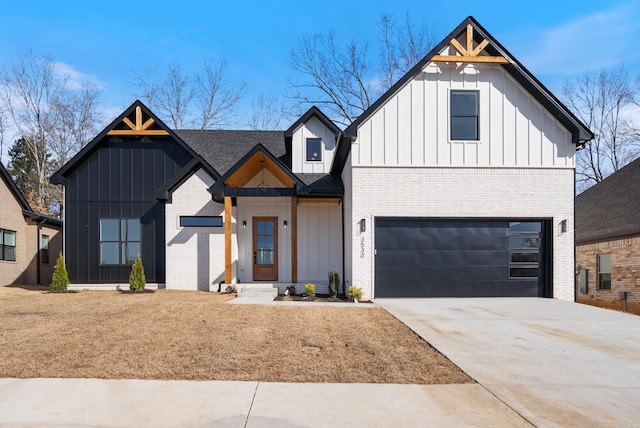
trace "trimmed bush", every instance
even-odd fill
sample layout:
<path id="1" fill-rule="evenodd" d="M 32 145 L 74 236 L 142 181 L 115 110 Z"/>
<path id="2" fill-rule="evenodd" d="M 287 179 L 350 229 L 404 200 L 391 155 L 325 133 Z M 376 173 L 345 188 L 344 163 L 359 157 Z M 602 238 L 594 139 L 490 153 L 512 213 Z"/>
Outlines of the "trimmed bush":
<path id="1" fill-rule="evenodd" d="M 350 300 L 357 303 L 357 302 L 361 301 L 363 296 L 363 292 L 361 288 L 351 285 L 348 289 L 348 294 L 349 300 Z"/>
<path id="2" fill-rule="evenodd" d="M 60 251 L 52 277 L 52 282 L 49 287 L 50 291 L 56 292 L 60 292 L 67 291 L 67 287 L 69 283 L 68 274 L 62 253 Z"/>
<path id="3" fill-rule="evenodd" d="M 337 297 L 339 285 L 340 280 L 339 275 L 337 272 L 329 272 L 329 286 L 330 292 L 332 297 Z"/>
<path id="4" fill-rule="evenodd" d="M 130 290 L 135 291 L 142 291 L 145 289 L 146 281 L 143 264 L 141 259 L 140 254 L 138 254 L 132 268 L 129 278 Z"/>
<path id="5" fill-rule="evenodd" d="M 315 285 L 316 284 L 306 284 L 305 287 L 305 294 L 304 292 L 305 297 L 308 297 L 313 298 L 316 296 Z"/>

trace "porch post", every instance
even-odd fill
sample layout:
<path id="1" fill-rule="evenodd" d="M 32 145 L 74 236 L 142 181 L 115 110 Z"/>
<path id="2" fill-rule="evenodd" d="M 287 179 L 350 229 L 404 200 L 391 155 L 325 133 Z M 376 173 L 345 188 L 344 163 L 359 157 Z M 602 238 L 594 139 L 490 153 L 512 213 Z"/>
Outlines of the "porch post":
<path id="1" fill-rule="evenodd" d="M 291 262 L 292 270 L 291 279 L 292 283 L 297 283 L 298 280 L 297 275 L 297 197 L 293 196 L 291 199 Z"/>
<path id="2" fill-rule="evenodd" d="M 225 220 L 225 224 L 224 228 L 225 238 L 225 284 L 231 284 L 232 280 L 232 202 L 230 196 L 224 196 Z"/>

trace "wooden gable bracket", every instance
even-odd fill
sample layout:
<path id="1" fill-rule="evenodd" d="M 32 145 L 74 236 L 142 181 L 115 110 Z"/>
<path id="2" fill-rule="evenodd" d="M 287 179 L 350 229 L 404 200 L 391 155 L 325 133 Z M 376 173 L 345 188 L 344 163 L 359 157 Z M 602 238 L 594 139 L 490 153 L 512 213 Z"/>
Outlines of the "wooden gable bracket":
<path id="1" fill-rule="evenodd" d="M 469 63 L 485 63 L 508 64 L 508 60 L 502 56 L 495 56 L 479 55 L 489 43 L 486 39 L 485 39 L 474 48 L 473 45 L 473 28 L 471 24 L 468 24 L 466 30 L 466 48 L 461 45 L 455 37 L 450 41 L 450 45 L 461 55 L 436 55 L 430 59 L 434 62 L 446 62 Z"/>
<path id="2" fill-rule="evenodd" d="M 135 113 L 135 118 L 136 122 L 135 124 L 127 117 L 124 118 L 122 122 L 130 129 L 113 129 L 108 131 L 107 135 L 134 135 L 138 136 L 165 135 L 169 135 L 168 131 L 161 129 L 149 129 L 155 122 L 153 118 L 149 118 L 143 124 L 143 114 L 140 106 L 136 106 Z"/>

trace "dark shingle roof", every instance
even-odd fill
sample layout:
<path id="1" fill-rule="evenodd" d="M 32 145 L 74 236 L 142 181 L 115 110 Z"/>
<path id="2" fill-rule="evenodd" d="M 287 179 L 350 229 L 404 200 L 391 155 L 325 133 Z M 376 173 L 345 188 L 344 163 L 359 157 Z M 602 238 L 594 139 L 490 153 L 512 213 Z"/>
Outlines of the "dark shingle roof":
<path id="1" fill-rule="evenodd" d="M 576 197 L 576 243 L 580 244 L 608 240 L 627 236 L 640 235 L 640 157 L 634 161 Z"/>
<path id="2" fill-rule="evenodd" d="M 223 175 L 258 144 L 262 144 L 271 154 L 290 168 L 290 163 L 286 158 L 286 151 L 283 131 L 224 130 L 176 130 L 175 133 L 217 171 Z"/>

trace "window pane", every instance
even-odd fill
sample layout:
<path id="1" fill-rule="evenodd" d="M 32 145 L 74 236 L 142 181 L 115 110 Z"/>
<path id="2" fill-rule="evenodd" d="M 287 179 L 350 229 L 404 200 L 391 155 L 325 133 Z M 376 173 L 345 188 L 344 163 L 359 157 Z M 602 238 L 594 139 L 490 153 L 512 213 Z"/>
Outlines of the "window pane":
<path id="1" fill-rule="evenodd" d="M 258 236 L 258 249 L 265 249 L 265 237 L 263 236 Z"/>
<path id="2" fill-rule="evenodd" d="M 611 274 L 609 273 L 604 273 L 599 275 L 599 288 L 601 289 L 605 289 L 610 290 L 611 288 Z"/>
<path id="3" fill-rule="evenodd" d="M 265 234 L 269 235 L 273 235 L 273 222 L 265 222 L 266 228 Z"/>
<path id="4" fill-rule="evenodd" d="M 451 117 L 451 140 L 478 140 L 478 134 L 477 117 Z"/>
<path id="5" fill-rule="evenodd" d="M 612 267 L 611 254 L 603 254 L 605 255 L 600 255 L 598 256 L 599 260 L 599 273 L 610 273 Z"/>
<path id="6" fill-rule="evenodd" d="M 256 233 L 263 235 L 265 232 L 265 222 L 259 221 L 258 224 L 258 232 Z"/>
<path id="7" fill-rule="evenodd" d="M 106 243 L 101 243 L 101 264 L 106 265 L 115 265 L 119 264 L 119 244 L 116 242 L 110 242 Z"/>
<path id="8" fill-rule="evenodd" d="M 264 264 L 274 264 L 273 257 L 274 259 L 274 252 L 270 250 L 266 250 L 264 254 Z"/>
<path id="9" fill-rule="evenodd" d="M 42 249 L 48 249 L 49 247 L 49 236 L 45 235 L 42 235 L 42 239 L 41 246 Z"/>
<path id="10" fill-rule="evenodd" d="M 539 275 L 539 268 L 510 268 L 510 277 L 538 277 Z"/>
<path id="11" fill-rule="evenodd" d="M 137 256 L 140 252 L 140 242 L 128 242 L 122 244 L 122 256 L 123 264 L 133 264 Z"/>
<path id="12" fill-rule="evenodd" d="M 221 227 L 223 224 L 221 216 L 180 216 L 180 227 Z"/>
<path id="13" fill-rule="evenodd" d="M 4 245 L 7 246 L 15 247 L 16 243 L 16 233 L 14 232 L 8 231 L 4 231 Z"/>
<path id="14" fill-rule="evenodd" d="M 541 222 L 509 222 L 509 229 L 510 233 L 517 232 L 529 232 L 533 233 L 537 232 L 541 232 Z"/>
<path id="15" fill-rule="evenodd" d="M 540 260 L 540 253 L 510 253 L 510 262 L 515 263 L 538 263 Z"/>
<path id="16" fill-rule="evenodd" d="M 115 219 L 100 219 L 100 241 L 119 241 L 119 220 Z"/>
<path id="17" fill-rule="evenodd" d="M 319 138 L 306 138 L 306 154 L 307 152 L 306 159 L 308 161 L 322 161 L 322 140 Z"/>
<path id="18" fill-rule="evenodd" d="M 4 246 L 4 260 L 9 261 L 16 261 L 15 251 L 15 247 Z"/>
<path id="19" fill-rule="evenodd" d="M 509 238 L 509 249 L 528 248 L 540 248 L 540 238 L 515 238 L 511 237 L 513 238 Z"/>
<path id="20" fill-rule="evenodd" d="M 141 234 L 140 232 L 141 228 L 139 219 L 128 219 L 127 222 L 127 228 L 128 226 L 127 235 L 127 241 L 139 241 L 141 240 L 140 236 Z"/>
<path id="21" fill-rule="evenodd" d="M 478 93 L 474 91 L 451 91 L 451 114 L 454 116 L 478 116 Z"/>

